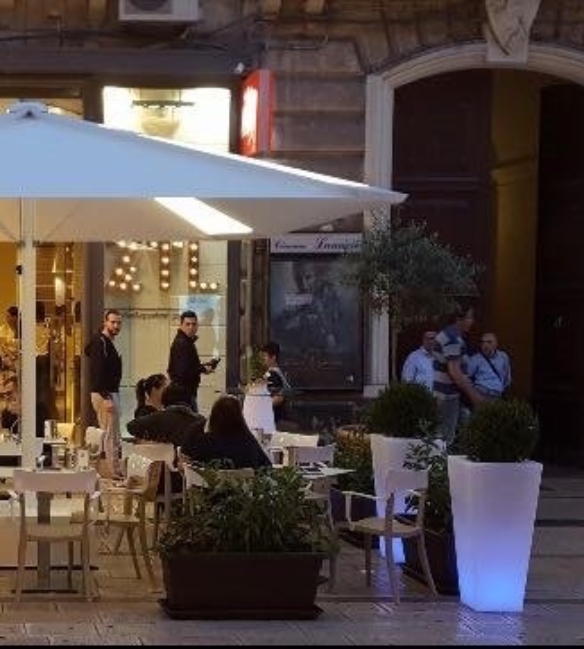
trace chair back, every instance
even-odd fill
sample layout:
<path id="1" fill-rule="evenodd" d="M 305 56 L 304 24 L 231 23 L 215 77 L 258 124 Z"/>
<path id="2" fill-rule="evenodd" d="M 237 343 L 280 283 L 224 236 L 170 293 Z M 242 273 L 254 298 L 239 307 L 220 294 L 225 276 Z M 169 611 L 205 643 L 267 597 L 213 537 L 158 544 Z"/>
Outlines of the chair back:
<path id="1" fill-rule="evenodd" d="M 142 455 L 132 454 L 127 458 L 126 465 L 126 480 L 129 488 L 139 488 L 145 500 L 154 500 L 156 496 L 158 485 L 162 471 L 165 465 L 164 461 L 151 459 Z"/>
<path id="2" fill-rule="evenodd" d="M 390 469 L 384 475 L 382 495 L 386 498 L 393 494 L 410 490 L 426 489 L 428 485 L 428 470 Z"/>
<path id="3" fill-rule="evenodd" d="M 272 434 L 269 444 L 270 447 L 275 447 L 286 448 L 291 446 L 298 447 L 317 447 L 319 439 L 319 434 L 312 435 L 296 433 L 282 432 L 276 432 Z"/>
<path id="4" fill-rule="evenodd" d="M 170 443 L 148 442 L 150 443 L 145 443 L 133 444 L 132 453 L 138 455 L 154 460 L 164 461 L 169 469 L 173 469 L 175 463 L 176 453 L 174 445 Z"/>
<path id="5" fill-rule="evenodd" d="M 13 476 L 14 491 L 19 494 L 30 492 L 36 493 L 41 492 L 57 494 L 68 493 L 79 493 L 92 494 L 96 491 L 97 477 L 97 472 L 93 469 L 78 471 L 53 471 L 49 470 L 37 471 L 25 469 L 15 469 Z"/>
<path id="6" fill-rule="evenodd" d="M 315 447 L 307 446 L 292 446 L 288 447 L 288 463 L 293 466 L 306 465 L 310 465 L 318 463 L 329 465 L 333 463 L 336 446 L 335 442 L 324 446 L 319 446 Z"/>

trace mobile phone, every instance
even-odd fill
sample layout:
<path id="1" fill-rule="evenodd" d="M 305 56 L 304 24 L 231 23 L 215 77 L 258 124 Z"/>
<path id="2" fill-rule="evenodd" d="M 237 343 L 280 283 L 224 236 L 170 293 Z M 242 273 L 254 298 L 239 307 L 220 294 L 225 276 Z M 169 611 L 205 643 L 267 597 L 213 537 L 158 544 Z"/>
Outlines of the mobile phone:
<path id="1" fill-rule="evenodd" d="M 221 361 L 221 358 L 214 358 L 210 359 L 209 363 L 212 367 L 214 369 L 218 366 Z"/>

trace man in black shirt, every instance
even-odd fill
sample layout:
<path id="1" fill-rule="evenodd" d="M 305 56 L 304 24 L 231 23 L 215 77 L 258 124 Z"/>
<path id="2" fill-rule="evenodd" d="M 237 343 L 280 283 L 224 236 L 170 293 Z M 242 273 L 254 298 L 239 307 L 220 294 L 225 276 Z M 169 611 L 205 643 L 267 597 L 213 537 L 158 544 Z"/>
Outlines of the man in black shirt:
<path id="1" fill-rule="evenodd" d="M 180 317 L 180 326 L 171 345 L 168 366 L 168 374 L 171 382 L 184 387 L 189 392 L 192 406 L 195 412 L 198 412 L 197 394 L 202 374 L 208 374 L 214 372 L 214 363 L 201 364 L 196 345 L 198 326 L 197 314 L 193 311 L 184 311 Z"/>
<path id="2" fill-rule="evenodd" d="M 118 473 L 121 447 L 119 414 L 120 416 L 120 407 L 119 387 L 122 374 L 122 359 L 114 344 L 114 340 L 121 330 L 122 320 L 120 312 L 115 309 L 110 309 L 105 312 L 102 330 L 92 338 L 85 348 L 85 353 L 90 363 L 90 386 L 92 406 L 96 414 L 99 427 L 106 431 L 104 446 L 107 459 L 113 474 Z"/>

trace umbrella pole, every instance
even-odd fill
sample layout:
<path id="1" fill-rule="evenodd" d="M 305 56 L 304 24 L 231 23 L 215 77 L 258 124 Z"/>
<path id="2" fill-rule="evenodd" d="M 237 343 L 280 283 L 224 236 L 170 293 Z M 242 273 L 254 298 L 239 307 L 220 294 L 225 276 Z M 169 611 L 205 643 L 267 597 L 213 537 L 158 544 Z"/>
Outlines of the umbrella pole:
<path id="1" fill-rule="evenodd" d="M 36 333 L 35 329 L 36 313 L 36 251 L 34 241 L 34 226 L 36 207 L 35 199 L 21 199 L 21 231 L 22 235 L 21 254 L 20 287 L 21 335 L 20 341 L 21 357 L 21 375 L 20 379 L 21 401 L 21 417 L 22 467 L 31 468 L 35 467 L 36 445 Z"/>

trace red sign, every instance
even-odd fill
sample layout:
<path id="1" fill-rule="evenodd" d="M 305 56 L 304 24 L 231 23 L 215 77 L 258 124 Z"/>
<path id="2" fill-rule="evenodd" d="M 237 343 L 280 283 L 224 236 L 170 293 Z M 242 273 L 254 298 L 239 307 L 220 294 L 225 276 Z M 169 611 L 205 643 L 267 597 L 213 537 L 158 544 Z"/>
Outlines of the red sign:
<path id="1" fill-rule="evenodd" d="M 271 149 L 273 104 L 274 96 L 273 87 L 274 89 L 273 73 L 265 68 L 253 72 L 245 79 L 242 86 L 241 109 L 240 154 L 247 156 L 255 156 L 262 153 L 268 153 Z"/>

